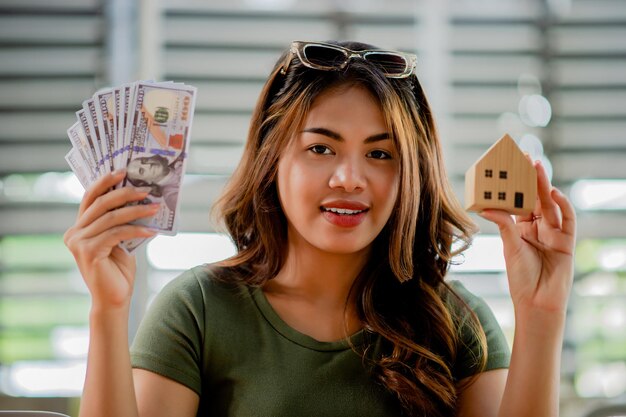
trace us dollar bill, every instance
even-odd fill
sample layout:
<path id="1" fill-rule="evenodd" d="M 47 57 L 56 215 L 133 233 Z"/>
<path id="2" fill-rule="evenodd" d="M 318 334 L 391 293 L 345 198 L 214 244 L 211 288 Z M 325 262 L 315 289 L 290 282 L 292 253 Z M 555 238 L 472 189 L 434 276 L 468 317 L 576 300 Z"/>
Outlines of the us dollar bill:
<path id="1" fill-rule="evenodd" d="M 85 118 L 87 122 L 88 128 L 92 135 L 96 149 L 99 155 L 99 160 L 98 162 L 101 167 L 101 170 L 105 173 L 113 171 L 112 161 L 110 160 L 110 156 L 106 148 L 106 140 L 101 133 L 102 132 L 101 127 L 98 122 L 96 105 L 94 97 L 83 102 L 83 109 L 85 112 Z"/>
<path id="2" fill-rule="evenodd" d="M 139 188 L 149 187 L 150 191 L 146 199 L 138 204 L 160 203 L 159 211 L 150 218 L 138 220 L 135 224 L 139 224 L 158 230 L 163 234 L 175 234 L 178 221 L 179 198 L 183 174 L 185 170 L 196 96 L 196 88 L 189 86 L 159 83 L 145 83 L 139 82 L 133 99 L 131 137 L 126 165 L 126 177 L 123 185 Z M 129 250 L 132 250 L 133 242 L 129 242 Z"/>
<path id="3" fill-rule="evenodd" d="M 88 142 L 90 151 L 95 163 L 98 174 L 101 175 L 105 173 L 104 168 L 104 161 L 102 157 L 100 149 L 100 145 L 97 141 L 97 139 L 89 122 L 89 117 L 86 111 L 83 109 L 76 112 L 76 114 L 80 128 L 81 128 Z"/>
<path id="4" fill-rule="evenodd" d="M 121 87 L 117 87 L 113 89 L 114 123 L 114 166 L 117 168 L 121 166 L 120 150 L 119 137 L 120 123 L 121 101 Z"/>
<path id="5" fill-rule="evenodd" d="M 113 103 L 113 93 L 111 89 L 98 91 L 94 96 L 95 117 L 101 140 L 101 149 L 105 157 L 105 161 L 108 162 L 108 168 L 111 172 L 116 169 L 114 156 L 115 152 L 114 135 L 114 125 L 113 120 L 115 117 Z"/>
<path id="6" fill-rule="evenodd" d="M 69 152 L 66 154 L 65 158 L 68 164 L 78 179 L 81 184 L 85 189 L 89 188 L 95 179 L 93 172 L 91 170 L 86 164 L 82 156 L 77 148 L 71 148 Z"/>
<path id="7" fill-rule="evenodd" d="M 134 89 L 135 89 L 134 84 L 125 84 L 121 87 L 120 94 L 120 113 L 118 119 L 118 133 L 117 146 L 118 156 L 117 156 L 119 165 L 123 166 L 127 159 L 126 155 L 129 150 L 130 136 L 130 129 L 131 119 L 130 115 Z"/>
<path id="8" fill-rule="evenodd" d="M 179 209 L 180 193 L 188 152 L 197 91 L 195 87 L 171 82 L 140 81 L 113 88 L 102 89 L 82 103 L 82 109 L 76 112 L 77 121 L 66 131 L 73 147 L 64 158 L 83 186 L 87 189 L 98 178 L 115 169 L 125 168 L 127 175 L 119 186 L 139 188 L 150 191 L 145 199 L 131 205 L 159 203 L 159 211 L 153 216 L 133 223 L 154 229 L 163 234 L 172 235 L 176 233 L 179 221 Z M 128 252 L 132 252 L 147 240 L 140 238 L 120 243 L 120 247 Z"/>
<path id="9" fill-rule="evenodd" d="M 89 142 L 86 135 L 79 122 L 76 122 L 67 130 L 67 134 L 73 147 L 76 151 L 76 154 L 72 157 L 75 159 L 80 159 L 81 163 L 88 169 L 92 181 L 99 176 L 99 172 L 95 158 L 95 151 L 92 151 L 92 146 Z"/>

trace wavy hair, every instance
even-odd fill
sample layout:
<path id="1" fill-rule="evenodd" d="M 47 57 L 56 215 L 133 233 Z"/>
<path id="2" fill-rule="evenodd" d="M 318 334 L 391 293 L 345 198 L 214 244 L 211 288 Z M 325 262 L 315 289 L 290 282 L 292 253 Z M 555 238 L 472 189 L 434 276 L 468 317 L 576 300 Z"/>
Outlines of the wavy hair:
<path id="1" fill-rule="evenodd" d="M 390 219 L 373 243 L 372 255 L 354 282 L 351 291 L 357 301 L 357 312 L 371 340 L 382 339 L 382 349 L 374 356 L 371 342 L 362 348 L 353 347 L 370 366 L 373 376 L 398 398 L 407 415 L 454 416 L 457 396 L 457 383 L 452 372 L 461 340 L 460 329 L 462 317 L 469 317 L 469 325 L 482 348 L 479 356 L 480 368 L 487 362 L 485 336 L 476 316 L 444 280 L 453 252 L 453 243 L 460 243 L 462 251 L 469 243 L 475 227 L 452 193 L 446 176 L 438 134 L 428 102 L 417 77 L 413 75 L 405 79 L 389 79 L 365 61 L 353 59 L 344 71 L 320 71 L 307 68 L 294 56 L 285 75 L 280 72 L 289 55 L 287 51 L 279 59 L 261 93 L 253 114 L 242 159 L 214 208 L 214 213 L 227 229 L 237 248 L 237 255 L 218 264 L 233 273 L 226 274 L 228 280 L 254 286 L 261 286 L 276 275 L 284 263 L 287 245 L 287 223 L 279 202 L 276 181 L 278 163 L 282 152 L 303 122 L 315 99 L 327 89 L 356 85 L 366 88 L 380 104 L 388 128 L 400 156 L 400 181 L 398 197 Z M 370 45 L 353 42 L 331 42 L 354 50 L 377 49 Z"/>

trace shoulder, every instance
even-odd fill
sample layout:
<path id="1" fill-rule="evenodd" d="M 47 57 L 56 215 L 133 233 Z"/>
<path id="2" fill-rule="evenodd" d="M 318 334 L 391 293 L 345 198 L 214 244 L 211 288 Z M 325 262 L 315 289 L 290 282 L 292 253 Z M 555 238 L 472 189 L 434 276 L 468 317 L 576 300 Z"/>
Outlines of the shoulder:
<path id="1" fill-rule="evenodd" d="M 154 304 L 161 310 L 190 314 L 196 317 L 211 317 L 217 315 L 226 315 L 244 300 L 251 298 L 249 289 L 244 285 L 238 284 L 229 279 L 229 270 L 211 265 L 199 265 L 182 273 L 166 284 L 156 297 Z"/>
<path id="2" fill-rule="evenodd" d="M 475 313 L 478 317 L 483 325 L 484 325 L 483 321 L 491 318 L 493 314 L 487 302 L 481 297 L 469 291 L 462 282 L 455 280 L 447 281 L 448 287 L 444 299 L 444 301 L 453 314 L 457 314 L 462 317 L 472 313 Z"/>
<path id="3" fill-rule="evenodd" d="M 229 279 L 232 272 L 227 269 L 214 266 L 215 265 L 204 264 L 192 268 L 184 272 L 172 280 L 163 288 L 162 292 L 167 293 L 176 293 L 185 297 L 200 298 L 207 300 L 214 299 L 221 300 L 233 297 L 239 297 L 248 291 L 246 286 L 235 283 Z"/>
<path id="4" fill-rule="evenodd" d="M 449 289 L 445 297 L 445 302 L 454 318 L 458 319 L 458 323 L 461 328 L 465 327 L 472 314 L 475 315 L 486 334 L 495 328 L 501 330 L 495 316 L 487 303 L 483 298 L 472 293 L 460 281 L 452 280 L 448 281 Z"/>
<path id="5" fill-rule="evenodd" d="M 164 286 L 152 303 L 148 312 L 143 320 L 148 327 L 177 329 L 175 333 L 181 331 L 193 333 L 193 338 L 207 342 L 210 335 L 221 334 L 231 329 L 239 329 L 255 315 L 255 304 L 249 287 L 228 281 L 228 277 L 221 275 L 231 271 L 224 271 L 209 265 L 200 265 L 184 272 Z"/>
<path id="6" fill-rule="evenodd" d="M 448 283 L 449 289 L 446 294 L 445 300 L 447 305 L 458 309 L 460 302 L 464 303 L 472 309 L 483 307 L 487 306 L 484 299 L 472 293 L 458 280 L 451 280 L 446 283 Z"/>
<path id="7" fill-rule="evenodd" d="M 457 328 L 461 339 L 461 348 L 454 371 L 455 375 L 461 379 L 479 371 L 478 358 L 486 353 L 486 364 L 482 371 L 508 367 L 510 360 L 510 350 L 506 339 L 494 314 L 485 300 L 469 291 L 461 282 L 452 280 L 448 282 L 449 290 L 446 296 L 446 303 L 457 324 Z M 476 327 L 471 323 L 475 323 L 475 318 L 484 333 L 487 351 L 482 353 Z"/>
<path id="8" fill-rule="evenodd" d="M 253 305 L 251 291 L 244 285 L 230 283 L 219 274 L 224 272 L 209 265 L 200 265 L 184 272 L 166 284 L 156 296 L 143 320 L 141 325 L 159 327 L 168 326 L 172 328 L 189 327 L 194 328 L 201 333 L 212 327 L 230 325 L 241 317 L 243 310 L 250 311 L 249 306 Z"/>
<path id="9" fill-rule="evenodd" d="M 460 281 L 449 281 L 450 290 L 447 296 L 446 303 L 456 321 L 463 338 L 473 333 L 472 326 L 473 316 L 478 319 L 478 323 L 487 337 L 487 343 L 491 342 L 492 337 L 498 340 L 498 345 L 504 337 L 497 319 L 493 312 L 485 300 L 469 291 Z"/>

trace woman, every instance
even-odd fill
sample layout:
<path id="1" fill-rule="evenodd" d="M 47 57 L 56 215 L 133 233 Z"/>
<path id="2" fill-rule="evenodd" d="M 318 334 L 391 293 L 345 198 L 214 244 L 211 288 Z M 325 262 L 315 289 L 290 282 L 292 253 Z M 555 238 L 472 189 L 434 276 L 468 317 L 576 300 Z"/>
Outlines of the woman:
<path id="1" fill-rule="evenodd" d="M 150 236 L 153 231 L 126 223 L 154 213 L 147 207 L 123 207 L 147 195 L 128 189 L 105 192 L 124 177 L 124 172 L 104 177 L 85 194 L 76 224 L 64 236 L 92 293 L 90 351 L 80 416 L 193 416 L 197 415 L 260 416 L 557 416 L 560 354 L 566 305 L 573 275 L 574 211 L 565 197 L 550 185 L 544 169 L 537 164 L 539 203 L 533 215 L 513 219 L 505 212 L 485 211 L 482 215 L 498 224 L 503 241 L 509 282 L 516 315 L 515 341 L 510 358 L 500 330 L 483 302 L 458 284 L 444 282 L 454 240 L 469 241 L 473 226 L 452 195 L 445 176 L 439 142 L 428 103 L 415 74 L 415 56 L 391 51 L 372 51 L 372 46 L 356 43 L 294 42 L 276 65 L 265 86 L 255 109 L 243 158 L 216 208 L 239 250 L 235 256 L 218 265 L 195 267 L 168 285 L 152 306 L 134 342 L 132 360 L 127 347 L 127 320 L 135 270 L 134 261 L 115 246 L 122 240 Z"/>

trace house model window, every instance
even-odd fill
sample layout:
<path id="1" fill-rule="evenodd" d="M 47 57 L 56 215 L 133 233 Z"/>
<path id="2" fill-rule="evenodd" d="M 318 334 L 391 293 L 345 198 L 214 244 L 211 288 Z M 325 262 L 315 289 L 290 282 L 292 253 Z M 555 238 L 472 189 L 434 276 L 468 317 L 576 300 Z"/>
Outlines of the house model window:
<path id="1" fill-rule="evenodd" d="M 537 196 L 537 175 L 534 166 L 519 148 L 513 139 L 509 135 L 505 135 L 488 149 L 483 156 L 468 169 L 465 175 L 465 208 L 470 211 L 481 211 L 485 209 L 499 209 L 507 211 L 512 214 L 526 214 L 531 212 L 534 208 Z M 498 172 L 498 177 L 494 178 L 493 171 Z"/>

